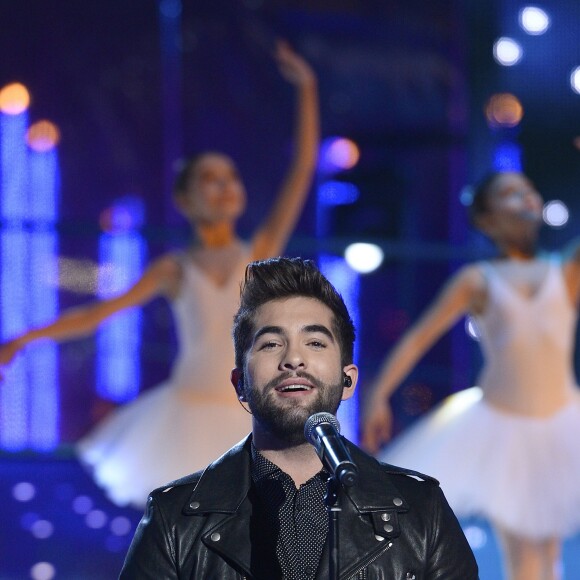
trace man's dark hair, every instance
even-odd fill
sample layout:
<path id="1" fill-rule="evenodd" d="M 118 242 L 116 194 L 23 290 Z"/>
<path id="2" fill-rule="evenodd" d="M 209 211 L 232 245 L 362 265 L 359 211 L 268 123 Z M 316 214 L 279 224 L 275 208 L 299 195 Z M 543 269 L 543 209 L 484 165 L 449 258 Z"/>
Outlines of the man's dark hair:
<path id="1" fill-rule="evenodd" d="M 496 181 L 504 172 L 493 171 L 488 173 L 475 185 L 472 200 L 468 210 L 471 223 L 476 226 L 478 218 L 489 210 L 489 202 L 494 185 Z"/>
<path id="2" fill-rule="evenodd" d="M 242 369 L 245 355 L 249 349 L 254 331 L 254 318 L 257 308 L 270 301 L 300 296 L 313 298 L 325 304 L 333 313 L 333 331 L 339 344 L 343 366 L 353 362 L 353 352 L 355 336 L 355 328 L 342 297 L 320 271 L 312 260 L 297 258 L 273 258 L 268 260 L 252 262 L 247 266 L 245 276 L 241 289 L 240 307 L 234 318 L 233 335 L 236 367 Z"/>

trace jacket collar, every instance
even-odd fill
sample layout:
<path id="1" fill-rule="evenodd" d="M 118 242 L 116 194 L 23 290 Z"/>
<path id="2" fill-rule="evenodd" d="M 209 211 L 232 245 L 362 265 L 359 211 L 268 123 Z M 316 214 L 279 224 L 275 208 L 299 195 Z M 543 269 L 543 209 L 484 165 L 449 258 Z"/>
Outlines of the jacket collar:
<path id="1" fill-rule="evenodd" d="M 251 434 L 207 467 L 199 480 L 184 509 L 184 514 L 215 513 L 235 513 L 247 495 L 251 484 L 250 462 L 251 458 Z M 366 513 L 395 509 L 400 512 L 408 510 L 409 506 L 403 495 L 390 479 L 390 474 L 409 474 L 409 471 L 392 467 L 389 471 L 375 459 L 360 450 L 357 446 L 345 440 L 354 462 L 359 470 L 359 477 L 356 485 L 346 490 L 346 494 L 359 512 Z"/>
<path id="2" fill-rule="evenodd" d="M 353 461 L 359 469 L 359 476 L 356 484 L 346 490 L 346 494 L 360 513 L 368 513 L 395 509 L 400 512 L 408 511 L 409 506 L 402 493 L 392 481 L 390 474 L 405 474 L 409 472 L 390 466 L 393 470 L 388 470 L 375 459 L 363 452 L 355 445 L 345 440 Z"/>
<path id="3" fill-rule="evenodd" d="M 232 514 L 236 512 L 248 494 L 251 483 L 250 463 L 251 457 L 250 447 L 251 443 L 251 435 L 248 436 L 207 467 L 201 476 L 182 513 L 189 515 L 204 513 L 215 513 Z"/>

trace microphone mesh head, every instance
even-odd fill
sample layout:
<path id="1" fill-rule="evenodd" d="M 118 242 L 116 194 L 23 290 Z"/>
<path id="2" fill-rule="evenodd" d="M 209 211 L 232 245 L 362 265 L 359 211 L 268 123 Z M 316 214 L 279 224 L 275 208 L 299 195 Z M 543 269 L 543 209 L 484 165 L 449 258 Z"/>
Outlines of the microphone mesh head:
<path id="1" fill-rule="evenodd" d="M 304 430 L 304 435 L 306 440 L 310 442 L 313 431 L 318 424 L 326 423 L 330 424 L 335 428 L 338 433 L 340 433 L 340 426 L 339 422 L 335 416 L 329 413 L 325 412 L 320 412 L 310 416 L 305 423 Z"/>

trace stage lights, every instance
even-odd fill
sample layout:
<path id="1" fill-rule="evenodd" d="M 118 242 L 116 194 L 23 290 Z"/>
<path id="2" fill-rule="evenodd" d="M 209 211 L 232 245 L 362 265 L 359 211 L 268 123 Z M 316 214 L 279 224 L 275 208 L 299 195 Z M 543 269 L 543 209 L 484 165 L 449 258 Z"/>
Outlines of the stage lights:
<path id="1" fill-rule="evenodd" d="M 12 83 L 0 89 L 0 217 L 2 221 L 0 229 L 0 322 L 0 336 L 4 340 L 18 335 L 28 328 L 40 326 L 55 317 L 58 309 L 57 290 L 48 283 L 57 276 L 58 234 L 56 230 L 60 184 L 60 175 L 57 149 L 58 131 L 52 123 L 44 121 L 28 127 L 30 96 L 26 87 L 19 83 Z M 58 371 L 58 354 L 54 343 L 47 341 L 35 346 L 27 356 L 15 361 L 7 371 L 0 395 L 0 447 L 14 452 L 26 448 L 45 451 L 53 449 L 58 444 L 59 400 Z"/>
<path id="2" fill-rule="evenodd" d="M 493 54 L 496 61 L 503 66 L 512 66 L 518 63 L 522 59 L 523 53 L 523 49 L 517 41 L 508 37 L 501 37 L 494 43 L 493 50 Z"/>
<path id="3" fill-rule="evenodd" d="M 9 115 L 19 115 L 23 113 L 28 109 L 30 102 L 30 96 L 26 87 L 19 83 L 14 83 L 7 85 L 0 90 L 0 112 Z"/>
<path id="4" fill-rule="evenodd" d="M 384 252 L 379 246 L 369 243 L 355 243 L 348 246 L 345 251 L 345 260 L 352 269 L 359 273 L 369 273 L 374 271 L 382 264 L 384 257 Z"/>
<path id="5" fill-rule="evenodd" d="M 57 146 L 60 140 L 60 133 L 55 124 L 47 120 L 41 120 L 31 125 L 26 134 L 26 140 L 29 147 L 36 152 L 45 152 L 49 151 Z"/>
<path id="6" fill-rule="evenodd" d="M 109 299 L 123 292 L 138 280 L 141 275 L 146 257 L 146 244 L 138 230 L 144 217 L 143 201 L 133 196 L 127 196 L 115 204 L 101 215 L 100 224 L 106 232 L 99 237 L 99 260 L 100 264 L 97 281 L 97 296 L 102 299 Z M 142 313 L 140 308 L 131 308 L 106 321 L 97 329 L 97 365 L 96 387 L 100 397 L 117 402 L 124 402 L 135 398 L 139 392 L 141 379 L 140 368 L 140 358 Z"/>
<path id="7" fill-rule="evenodd" d="M 521 9 L 519 13 L 519 22 L 522 29 L 527 33 L 531 35 L 540 35 L 545 33 L 549 28 L 551 23 L 549 15 L 542 9 L 536 6 L 528 6 Z"/>
<path id="8" fill-rule="evenodd" d="M 345 137 L 330 137 L 322 142 L 320 154 L 320 164 L 323 171 L 330 173 L 342 170 L 347 170 L 352 168 L 358 163 L 360 156 L 360 151 L 358 145 L 353 141 Z"/>
<path id="9" fill-rule="evenodd" d="M 569 219 L 569 210 L 565 203 L 560 200 L 552 200 L 544 205 L 542 214 L 545 223 L 554 228 L 560 228 L 566 225 Z"/>
<path id="10" fill-rule="evenodd" d="M 491 128 L 508 127 L 506 128 L 514 127 L 520 123 L 523 117 L 524 110 L 522 104 L 516 96 L 510 93 L 499 93 L 491 96 L 486 105 L 485 110 L 485 114 L 488 124 Z"/>

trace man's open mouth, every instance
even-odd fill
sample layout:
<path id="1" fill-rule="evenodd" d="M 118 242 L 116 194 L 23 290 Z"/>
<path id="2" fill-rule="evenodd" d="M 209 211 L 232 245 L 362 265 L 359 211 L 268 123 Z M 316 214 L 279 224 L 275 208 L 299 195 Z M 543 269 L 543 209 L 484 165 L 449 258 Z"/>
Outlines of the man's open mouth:
<path id="1" fill-rule="evenodd" d="M 279 387 L 275 388 L 279 392 L 290 392 L 309 391 L 313 389 L 313 387 L 308 385 L 300 384 L 289 384 L 291 385 L 286 385 Z"/>

